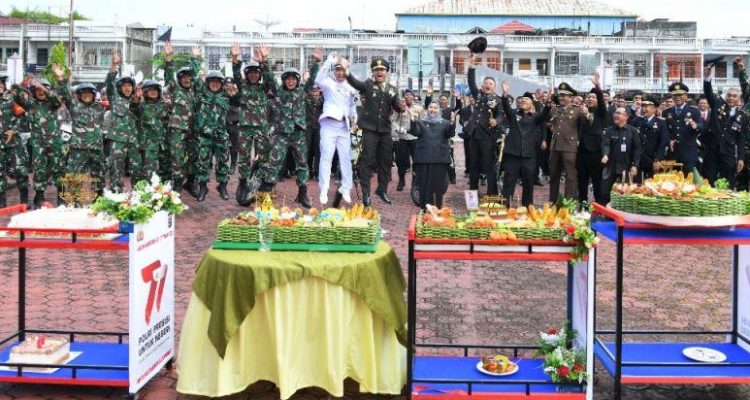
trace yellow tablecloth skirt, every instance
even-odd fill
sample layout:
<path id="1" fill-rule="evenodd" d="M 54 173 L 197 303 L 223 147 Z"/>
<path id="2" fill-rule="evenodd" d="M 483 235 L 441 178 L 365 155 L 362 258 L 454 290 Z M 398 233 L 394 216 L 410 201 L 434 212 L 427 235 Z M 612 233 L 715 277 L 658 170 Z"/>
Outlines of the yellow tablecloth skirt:
<path id="1" fill-rule="evenodd" d="M 216 397 L 239 393 L 256 381 L 263 380 L 275 383 L 279 387 L 282 400 L 291 397 L 297 390 L 307 387 L 318 387 L 337 397 L 343 396 L 343 382 L 348 377 L 358 382 L 362 393 L 399 394 L 406 382 L 406 350 L 397 340 L 394 329 L 375 313 L 353 292 L 316 277 L 310 277 L 277 287 L 258 295 L 254 308 L 240 326 L 239 330 L 229 341 L 225 358 L 222 360 L 209 340 L 206 330 L 211 313 L 194 293 L 191 299 L 182 328 L 177 361 L 179 375 L 177 389 L 180 393 Z"/>

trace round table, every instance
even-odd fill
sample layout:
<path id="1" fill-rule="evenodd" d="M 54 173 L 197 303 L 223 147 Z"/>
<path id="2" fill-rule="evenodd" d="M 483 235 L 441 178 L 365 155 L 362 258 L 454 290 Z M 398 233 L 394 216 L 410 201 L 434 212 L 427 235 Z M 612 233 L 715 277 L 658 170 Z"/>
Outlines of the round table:
<path id="1" fill-rule="evenodd" d="M 374 253 L 269 252 L 218 250 L 209 250 L 201 261 L 193 286 L 193 292 L 183 325 L 178 354 L 178 392 L 188 394 L 218 397 L 240 392 L 256 381 L 263 380 L 276 383 L 284 400 L 304 387 L 318 387 L 337 397 L 343 396 L 344 379 L 350 378 L 358 382 L 363 393 L 399 394 L 406 381 L 406 308 L 403 295 L 405 284 L 399 262 L 389 245 L 381 241 Z"/>

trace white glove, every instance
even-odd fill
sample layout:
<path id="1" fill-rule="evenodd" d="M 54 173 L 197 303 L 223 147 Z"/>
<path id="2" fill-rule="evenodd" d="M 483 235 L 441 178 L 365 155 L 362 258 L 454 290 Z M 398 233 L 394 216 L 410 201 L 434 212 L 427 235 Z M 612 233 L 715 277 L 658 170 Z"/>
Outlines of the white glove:
<path id="1" fill-rule="evenodd" d="M 31 136 L 31 133 L 29 132 L 22 132 L 18 134 L 24 143 L 25 142 L 29 140 Z"/>

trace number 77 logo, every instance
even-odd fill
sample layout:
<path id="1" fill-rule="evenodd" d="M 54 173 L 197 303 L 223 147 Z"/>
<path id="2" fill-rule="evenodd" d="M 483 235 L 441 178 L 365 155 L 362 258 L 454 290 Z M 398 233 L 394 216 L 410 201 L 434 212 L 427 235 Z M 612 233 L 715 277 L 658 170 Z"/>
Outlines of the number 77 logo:
<path id="1" fill-rule="evenodd" d="M 141 272 L 142 278 L 145 283 L 150 283 L 149 292 L 145 310 L 145 320 L 147 324 L 150 323 L 152 313 L 155 305 L 158 312 L 160 309 L 160 305 L 164 289 L 166 283 L 166 279 L 168 268 L 167 264 L 162 267 L 162 263 L 158 260 L 143 268 Z"/>

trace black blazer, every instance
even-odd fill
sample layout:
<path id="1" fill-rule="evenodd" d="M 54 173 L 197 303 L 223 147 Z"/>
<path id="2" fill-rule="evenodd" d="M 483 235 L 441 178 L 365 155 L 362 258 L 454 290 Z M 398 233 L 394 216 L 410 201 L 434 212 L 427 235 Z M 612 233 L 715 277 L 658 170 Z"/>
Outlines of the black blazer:
<path id="1" fill-rule="evenodd" d="M 640 142 L 637 129 L 631 125 L 627 124 L 621 128 L 613 125 L 604 130 L 602 145 L 602 156 L 607 155 L 609 159 L 607 164 L 615 178 L 619 176 L 626 170 L 633 166 L 639 167 L 641 154 Z M 623 151 L 622 145 L 625 144 L 625 151 Z"/>
<path id="2" fill-rule="evenodd" d="M 650 122 L 644 117 L 639 117 L 634 121 L 634 125 L 639 132 L 641 151 L 640 168 L 652 168 L 654 161 L 660 161 L 665 157 L 666 151 L 669 141 L 669 131 L 665 121 L 653 116 Z"/>
<path id="3" fill-rule="evenodd" d="M 710 81 L 704 81 L 704 93 L 709 103 L 711 110 L 709 120 L 709 129 L 714 138 L 718 143 L 719 154 L 724 158 L 736 161 L 745 159 L 745 154 L 746 136 L 748 132 L 748 115 L 743 112 L 741 107 L 737 107 L 734 116 L 731 116 L 731 111 L 723 99 L 717 96 L 713 93 L 712 86 Z"/>
<path id="4" fill-rule="evenodd" d="M 695 163 L 698 159 L 698 137 L 702 132 L 704 127 L 700 117 L 700 109 L 684 104 L 679 116 L 676 111 L 676 106 L 664 111 L 662 115 L 665 119 L 670 133 L 670 140 L 677 140 L 676 154 L 678 161 Z M 694 129 L 687 123 L 690 119 L 694 120 L 698 126 Z"/>
<path id="5" fill-rule="evenodd" d="M 588 118 L 582 118 L 579 134 L 579 149 L 583 149 L 587 151 L 597 153 L 601 150 L 602 142 L 602 137 L 604 129 L 611 123 L 609 114 L 605 104 L 603 93 L 600 89 L 594 87 L 594 91 L 599 105 L 594 111 L 590 110 Z"/>
<path id="6" fill-rule="evenodd" d="M 509 127 L 509 132 L 505 144 L 503 152 L 510 155 L 526 158 L 536 158 L 537 153 L 537 149 L 542 139 L 542 130 L 549 116 L 551 106 L 545 106 L 541 112 L 522 113 L 517 110 L 511 110 L 508 97 L 502 97 L 503 108 Z"/>
<path id="7" fill-rule="evenodd" d="M 399 112 L 403 112 L 399 100 L 396 88 L 388 84 L 382 86 L 369 79 L 363 82 L 358 80 L 350 74 L 347 74 L 347 82 L 355 89 L 361 93 L 362 108 L 359 113 L 358 126 L 364 130 L 370 131 L 382 134 L 391 134 L 391 123 L 390 118 L 392 110 Z"/>
<path id="8" fill-rule="evenodd" d="M 453 136 L 455 131 L 449 121 L 442 119 L 437 122 L 427 122 L 420 119 L 416 121 L 412 122 L 412 134 L 417 137 L 413 159 L 414 164 L 451 164 L 449 139 Z"/>
<path id="9" fill-rule="evenodd" d="M 502 118 L 503 114 L 500 96 L 493 94 L 488 95 L 480 91 L 476 85 L 475 68 L 469 68 L 468 75 L 468 84 L 471 92 L 475 99 L 475 107 L 470 119 L 463 131 L 477 140 L 492 141 L 497 140 L 504 129 L 505 123 Z M 491 116 L 497 121 L 498 125 L 494 128 L 489 127 L 489 120 Z"/>

